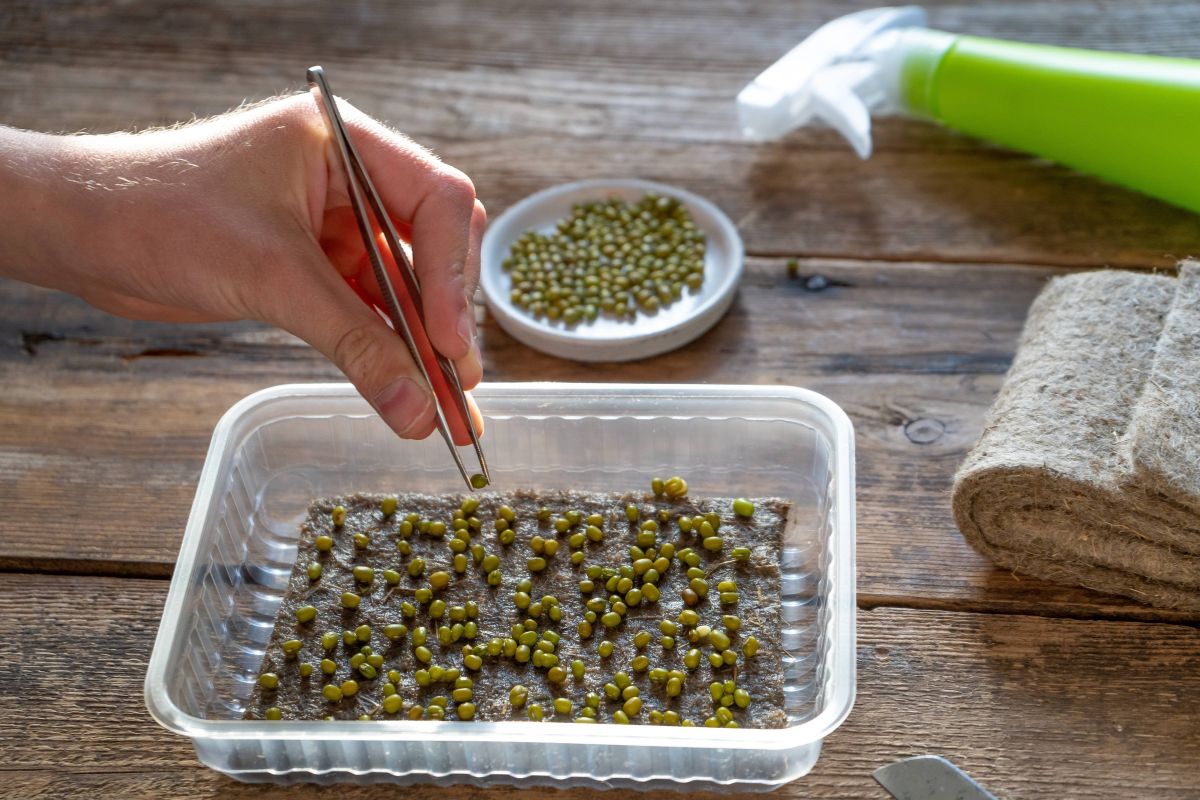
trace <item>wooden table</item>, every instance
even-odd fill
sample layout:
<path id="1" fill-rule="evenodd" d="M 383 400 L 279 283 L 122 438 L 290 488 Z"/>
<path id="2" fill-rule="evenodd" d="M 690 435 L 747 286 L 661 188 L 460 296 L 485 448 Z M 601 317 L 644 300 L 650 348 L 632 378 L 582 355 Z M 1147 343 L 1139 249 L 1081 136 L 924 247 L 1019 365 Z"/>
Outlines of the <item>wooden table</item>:
<path id="1" fill-rule="evenodd" d="M 808 128 L 772 145 L 740 141 L 732 101 L 740 86 L 821 22 L 849 10 L 834 0 L 691 0 L 477 4 L 461 3 L 121 2 L 110 8 L 18 0 L 0 7 L 0 122 L 46 131 L 108 130 L 173 122 L 298 86 L 309 63 L 322 62 L 357 105 L 392 122 L 470 174 L 493 215 L 534 189 L 593 176 L 636 176 L 676 184 L 714 199 L 737 223 L 747 245 L 747 275 L 729 316 L 698 342 L 646 364 L 589 366 L 542 356 L 513 341 L 481 313 L 484 358 L 489 379 L 775 383 L 810 387 L 842 404 L 857 428 L 859 509 L 859 694 L 854 713 L 830 739 L 814 771 L 776 796 L 883 798 L 869 772 L 900 757 L 928 752 L 946 755 L 1001 796 L 1039 798 L 1200 797 L 1200 637 L 1196 619 L 996 570 L 963 543 L 949 514 L 949 483 L 1010 363 L 1028 303 L 1050 277 L 1075 269 L 1114 266 L 1163 270 L 1200 246 L 1200 218 L 1046 163 L 916 123 L 888 119 L 876 126 L 876 154 L 864 163 L 829 129 Z M 337 371 L 303 343 L 257 323 L 178 328 L 111 318 L 68 296 L 0 282 L 0 570 L 0 642 L 0 795 L 15 797 L 450 797 L 440 789 L 280 789 L 237 784 L 198 765 L 189 743 L 155 726 L 141 703 L 144 670 L 208 438 L 220 414 L 243 395 L 273 383 L 337 379 Z M 937 27 L 1027 40 L 1197 57 L 1200 8 L 1191 0 L 1155 1 L 933 3 Z M 461 790 L 458 797 L 561 797 L 551 791 Z M 802 278 L 789 279 L 783 265 L 797 257 Z"/>

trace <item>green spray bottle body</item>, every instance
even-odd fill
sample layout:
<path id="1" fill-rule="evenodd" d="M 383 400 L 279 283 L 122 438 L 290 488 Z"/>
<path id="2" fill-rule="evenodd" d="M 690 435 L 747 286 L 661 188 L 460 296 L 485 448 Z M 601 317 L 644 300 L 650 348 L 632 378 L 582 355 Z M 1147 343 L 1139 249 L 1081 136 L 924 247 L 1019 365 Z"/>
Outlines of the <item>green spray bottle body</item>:
<path id="1" fill-rule="evenodd" d="M 924 28 L 924 13 L 917 7 L 860 11 L 823 27 L 760 77 L 786 98 L 763 114 L 761 83 L 750 84 L 738 98 L 744 129 L 753 138 L 774 138 L 785 116 L 801 124 L 820 117 L 842 132 L 864 158 L 870 153 L 869 116 L 871 109 L 897 112 L 934 121 L 956 131 L 1046 158 L 1200 213 L 1200 61 L 1054 47 L 947 33 Z M 763 137 L 762 120 L 771 122 Z"/>

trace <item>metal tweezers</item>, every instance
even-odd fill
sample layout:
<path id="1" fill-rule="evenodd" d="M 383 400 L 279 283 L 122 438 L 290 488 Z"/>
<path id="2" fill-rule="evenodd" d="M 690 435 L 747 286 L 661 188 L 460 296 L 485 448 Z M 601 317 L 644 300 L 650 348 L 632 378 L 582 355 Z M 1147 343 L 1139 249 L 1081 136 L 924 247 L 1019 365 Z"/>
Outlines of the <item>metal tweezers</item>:
<path id="1" fill-rule="evenodd" d="M 318 88 L 322 106 L 347 174 L 350 197 L 360 233 L 384 302 L 383 310 L 395 329 L 401 336 L 434 397 L 437 429 L 447 444 L 457 467 L 468 487 L 475 488 L 455 445 L 447 413 L 456 416 L 468 434 L 478 458 L 483 477 L 490 483 L 488 467 L 472 421 L 465 394 L 453 363 L 432 348 L 428 340 L 419 284 L 409 258 L 341 118 L 322 66 L 313 66 L 307 70 L 307 81 Z M 405 293 L 400 294 L 377 243 L 371 219 L 371 214 L 382 231 Z M 422 349 L 426 354 L 430 364 L 422 356 Z M 418 340 L 427 347 L 419 348 Z"/>

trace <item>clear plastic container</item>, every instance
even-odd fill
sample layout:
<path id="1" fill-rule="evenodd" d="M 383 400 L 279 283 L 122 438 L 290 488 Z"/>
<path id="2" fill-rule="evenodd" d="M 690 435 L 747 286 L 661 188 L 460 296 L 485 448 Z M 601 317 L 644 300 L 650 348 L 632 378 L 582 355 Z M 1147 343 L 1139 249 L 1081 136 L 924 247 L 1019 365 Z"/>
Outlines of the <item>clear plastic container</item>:
<path id="1" fill-rule="evenodd" d="M 311 498 L 360 491 L 463 492 L 463 485 L 438 436 L 416 443 L 395 438 L 348 384 L 283 385 L 253 394 L 230 409 L 217 426 L 199 483 L 147 674 L 144 694 L 149 711 L 162 726 L 191 738 L 201 762 L 240 781 L 518 784 L 598 787 L 768 790 L 808 773 L 818 757 L 822 740 L 846 718 L 855 695 L 854 466 L 852 424 L 836 404 L 816 393 L 789 387 L 583 384 L 483 384 L 474 393 L 487 419 L 485 446 L 498 490 L 521 487 L 629 491 L 658 474 L 683 474 L 693 495 L 757 494 L 783 496 L 795 503 L 782 552 L 786 728 L 765 730 L 506 722 L 408 721 L 248 721 L 242 719 L 296 554 L 299 524 Z"/>

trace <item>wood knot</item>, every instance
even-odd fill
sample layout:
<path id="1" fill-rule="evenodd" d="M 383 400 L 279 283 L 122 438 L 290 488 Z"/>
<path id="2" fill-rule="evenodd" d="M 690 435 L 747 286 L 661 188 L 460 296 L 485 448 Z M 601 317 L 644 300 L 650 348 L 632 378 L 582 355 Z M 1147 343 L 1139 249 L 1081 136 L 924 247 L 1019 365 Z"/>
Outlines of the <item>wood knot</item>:
<path id="1" fill-rule="evenodd" d="M 805 290 L 811 292 L 817 292 L 822 291 L 830 286 L 830 282 L 828 278 L 819 274 L 815 274 L 806 278 L 804 285 Z"/>
<path id="2" fill-rule="evenodd" d="M 941 439 L 945 432 L 945 425 L 940 420 L 928 418 L 919 418 L 907 422 L 904 427 L 904 432 L 907 438 L 912 442 L 919 445 L 931 444 Z"/>
<path id="3" fill-rule="evenodd" d="M 47 342 L 55 342 L 62 341 L 64 337 L 58 334 L 43 332 L 35 332 L 21 331 L 22 348 L 27 355 L 32 356 L 36 356 L 40 345 Z"/>
<path id="4" fill-rule="evenodd" d="M 851 287 L 849 283 L 835 279 L 819 273 L 803 276 L 793 264 L 789 263 L 788 273 L 789 279 L 799 281 L 799 286 L 804 292 L 816 293 L 837 287 Z"/>

